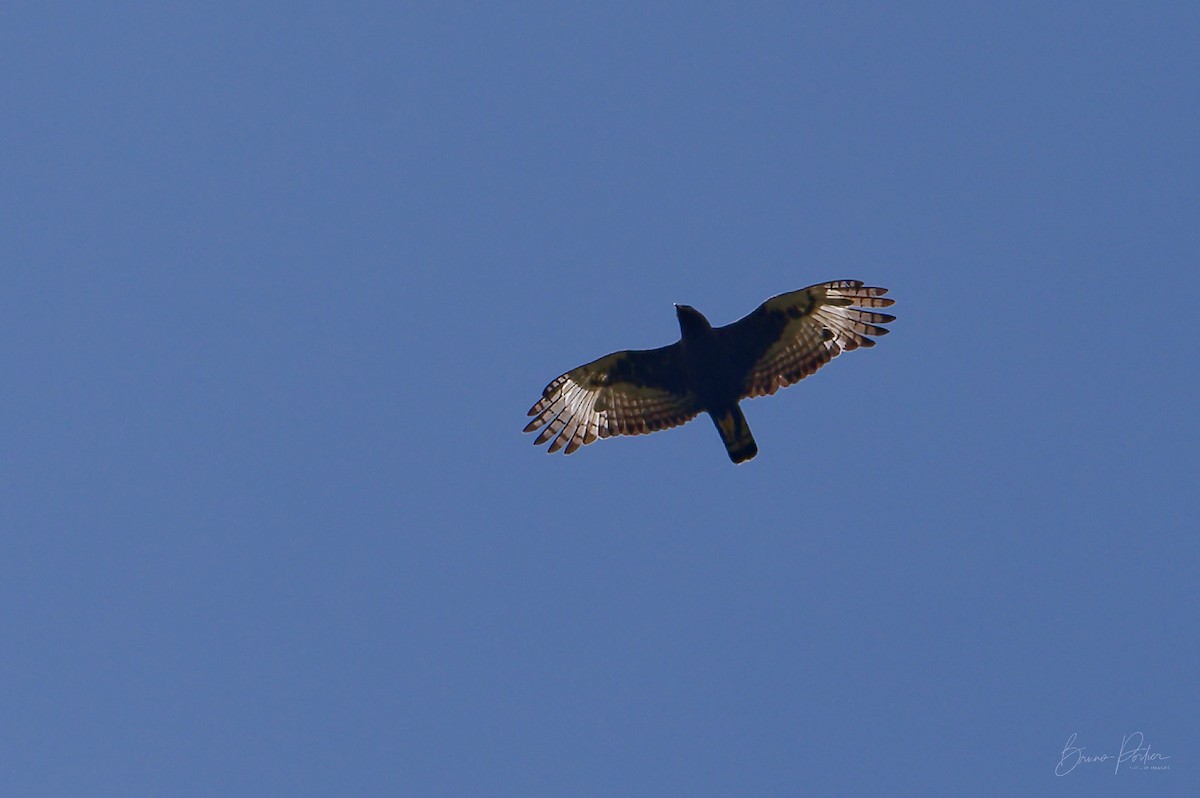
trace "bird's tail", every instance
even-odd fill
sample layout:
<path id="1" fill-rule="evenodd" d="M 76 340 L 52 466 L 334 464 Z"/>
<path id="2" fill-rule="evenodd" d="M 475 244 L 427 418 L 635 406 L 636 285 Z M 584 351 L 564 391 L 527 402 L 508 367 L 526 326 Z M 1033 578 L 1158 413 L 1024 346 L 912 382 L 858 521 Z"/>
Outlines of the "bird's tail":
<path id="1" fill-rule="evenodd" d="M 753 458 L 758 453 L 758 448 L 744 416 L 739 407 L 735 405 L 731 408 L 721 411 L 710 413 L 724 443 L 731 461 L 736 464 Z"/>

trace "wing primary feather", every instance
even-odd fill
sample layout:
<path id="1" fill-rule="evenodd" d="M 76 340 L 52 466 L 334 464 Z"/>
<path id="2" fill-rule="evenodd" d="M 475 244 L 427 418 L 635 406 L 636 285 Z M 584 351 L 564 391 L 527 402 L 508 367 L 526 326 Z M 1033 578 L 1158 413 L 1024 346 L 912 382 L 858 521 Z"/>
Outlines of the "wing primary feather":
<path id="1" fill-rule="evenodd" d="M 575 396 L 572 402 L 564 412 L 569 419 L 560 435 L 552 444 L 549 451 L 553 452 L 567 445 L 567 454 L 571 453 L 577 448 L 579 444 L 572 445 L 580 423 L 585 418 L 586 412 L 585 407 L 588 397 L 588 392 L 584 391 Z"/>

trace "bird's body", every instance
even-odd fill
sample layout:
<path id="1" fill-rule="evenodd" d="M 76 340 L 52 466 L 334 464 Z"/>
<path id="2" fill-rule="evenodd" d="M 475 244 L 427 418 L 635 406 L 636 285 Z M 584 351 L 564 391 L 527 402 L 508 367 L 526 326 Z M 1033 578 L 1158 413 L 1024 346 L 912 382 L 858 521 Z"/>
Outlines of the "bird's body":
<path id="1" fill-rule="evenodd" d="M 738 404 L 740 386 L 735 369 L 735 358 L 728 345 L 700 312 L 687 305 L 675 305 L 681 332 L 680 344 L 687 378 L 695 393 L 698 407 L 711 416 L 734 464 L 753 458 L 757 453 L 757 447 L 744 416 Z"/>
<path id="2" fill-rule="evenodd" d="M 680 342 L 660 349 L 616 352 L 561 375 L 547 386 L 541 399 L 528 412 L 534 418 L 524 431 L 542 430 L 534 442 L 539 445 L 552 438 L 550 453 L 565 447 L 568 454 L 600 437 L 651 432 L 682 424 L 703 411 L 711 416 L 733 462 L 739 463 L 754 457 L 758 449 L 738 403 L 740 399 L 769 394 L 814 372 L 842 351 L 875 344 L 871 337 L 889 332 L 879 325 L 895 320 L 891 315 L 863 309 L 890 306 L 893 300 L 882 298 L 887 289 L 864 286 L 860 281 L 844 280 L 824 283 L 772 298 L 738 322 L 715 329 L 701 313 L 686 305 L 675 306 L 681 331 Z"/>

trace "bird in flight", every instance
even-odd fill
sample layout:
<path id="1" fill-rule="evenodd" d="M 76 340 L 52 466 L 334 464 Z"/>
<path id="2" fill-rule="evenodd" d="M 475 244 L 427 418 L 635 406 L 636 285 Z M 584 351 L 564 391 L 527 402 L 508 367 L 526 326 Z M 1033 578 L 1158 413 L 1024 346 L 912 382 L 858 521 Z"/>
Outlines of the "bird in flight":
<path id="1" fill-rule="evenodd" d="M 875 345 L 874 338 L 890 331 L 881 325 L 895 321 L 895 316 L 870 309 L 892 306 L 885 288 L 865 286 L 860 280 L 841 280 L 818 284 L 769 299 L 745 317 L 729 325 L 714 328 L 701 313 L 688 305 L 675 305 L 682 339 L 661 349 L 617 351 L 560 375 L 543 390 L 542 397 L 527 413 L 532 417 L 524 432 L 540 430 L 535 446 L 551 440 L 548 453 L 565 448 L 567 455 L 599 438 L 648 433 L 680 425 L 706 411 L 713 420 L 732 462 L 741 463 L 754 457 L 759 451 L 738 403 L 742 399 L 769 395 L 810 375 L 843 351 Z"/>

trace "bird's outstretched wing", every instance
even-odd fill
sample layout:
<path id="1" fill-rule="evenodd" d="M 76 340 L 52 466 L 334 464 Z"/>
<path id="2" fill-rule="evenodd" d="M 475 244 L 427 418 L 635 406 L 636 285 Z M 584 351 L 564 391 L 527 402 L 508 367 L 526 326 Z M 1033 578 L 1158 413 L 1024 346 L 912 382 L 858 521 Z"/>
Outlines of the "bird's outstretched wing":
<path id="1" fill-rule="evenodd" d="M 567 455 L 598 438 L 648 433 L 682 424 L 699 414 L 696 398 L 688 386 L 679 343 L 657 349 L 616 352 L 574 369 L 556 378 L 544 389 L 542 398 L 527 412 L 533 418 L 523 431 L 530 432 L 545 427 L 534 441 L 537 446 L 553 439 L 547 451 L 555 452 L 564 447 Z"/>
<path id="2" fill-rule="evenodd" d="M 842 280 L 819 284 L 771 298 L 741 320 L 716 329 L 731 355 L 734 367 L 741 375 L 741 398 L 769 395 L 810 375 L 843 351 L 872 346 L 876 342 L 869 336 L 882 336 L 889 330 L 879 325 L 895 321 L 894 316 L 865 309 L 891 306 L 894 300 L 882 297 L 888 289 L 866 286 L 860 281 Z"/>

